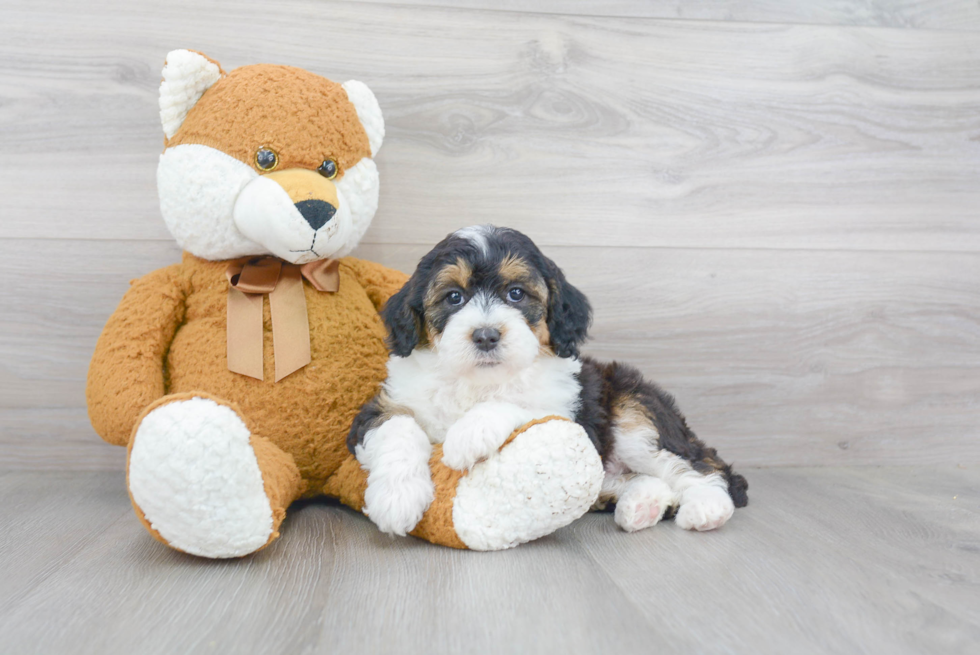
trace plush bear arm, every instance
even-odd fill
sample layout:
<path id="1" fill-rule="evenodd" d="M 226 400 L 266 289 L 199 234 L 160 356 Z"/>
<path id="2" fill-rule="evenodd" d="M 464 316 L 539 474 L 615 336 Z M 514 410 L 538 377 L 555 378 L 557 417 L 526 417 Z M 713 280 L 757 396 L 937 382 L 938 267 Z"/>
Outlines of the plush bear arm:
<path id="1" fill-rule="evenodd" d="M 149 404 L 165 395 L 164 360 L 177 328 L 185 318 L 186 281 L 181 272 L 181 264 L 176 264 L 156 271 L 134 281 L 101 333 L 89 368 L 86 391 L 89 416 L 95 431 L 106 441 L 116 445 L 127 445 L 136 420 Z"/>
<path id="2" fill-rule="evenodd" d="M 373 262 L 349 257 L 341 260 L 341 264 L 355 277 L 366 291 L 376 309 L 380 310 L 387 300 L 401 288 L 409 278 L 409 275 L 393 269 L 388 268 Z"/>

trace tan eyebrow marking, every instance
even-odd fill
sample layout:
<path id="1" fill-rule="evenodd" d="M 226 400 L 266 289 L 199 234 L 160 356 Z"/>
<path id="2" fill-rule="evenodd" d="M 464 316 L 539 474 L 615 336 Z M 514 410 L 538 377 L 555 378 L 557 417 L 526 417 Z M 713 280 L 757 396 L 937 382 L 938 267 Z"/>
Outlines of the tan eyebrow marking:
<path id="1" fill-rule="evenodd" d="M 468 288 L 472 274 L 472 269 L 468 262 L 458 257 L 456 262 L 445 266 L 437 273 L 427 292 L 425 299 L 426 306 L 430 306 L 440 301 L 446 290 L 453 287 L 464 289 Z"/>

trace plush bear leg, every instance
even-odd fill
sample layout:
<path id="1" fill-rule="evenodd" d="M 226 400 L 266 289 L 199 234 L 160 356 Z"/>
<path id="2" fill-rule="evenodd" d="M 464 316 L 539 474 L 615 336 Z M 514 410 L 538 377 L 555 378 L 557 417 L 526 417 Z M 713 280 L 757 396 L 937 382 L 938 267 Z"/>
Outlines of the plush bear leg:
<path id="1" fill-rule="evenodd" d="M 240 557 L 261 549 L 279 536 L 278 528 L 285 516 L 285 509 L 303 492 L 303 482 L 292 458 L 266 439 L 252 434 L 235 406 L 204 394 L 181 394 L 166 397 L 148 407 L 139 420 L 129 445 L 127 479 L 130 495 L 138 517 L 152 535 L 165 544 L 187 553 L 212 558 Z"/>
<path id="2" fill-rule="evenodd" d="M 430 462 L 436 497 L 411 535 L 440 545 L 478 550 L 501 550 L 542 537 L 570 523 L 587 512 L 598 497 L 604 475 L 600 457 L 581 426 L 564 419 L 550 418 L 529 423 L 514 432 L 496 455 L 476 465 L 468 472 L 455 471 L 442 464 L 442 447 L 435 445 Z M 363 508 L 367 475 L 352 456 L 341 467 L 328 482 L 324 491 L 359 511 Z"/>

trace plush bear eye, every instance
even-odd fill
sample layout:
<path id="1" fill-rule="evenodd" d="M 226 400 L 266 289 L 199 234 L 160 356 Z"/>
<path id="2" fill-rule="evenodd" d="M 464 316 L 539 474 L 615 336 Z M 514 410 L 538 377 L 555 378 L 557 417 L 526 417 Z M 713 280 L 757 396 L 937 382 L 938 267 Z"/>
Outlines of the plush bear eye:
<path id="1" fill-rule="evenodd" d="M 446 301 L 451 305 L 460 305 L 463 301 L 463 294 L 455 290 L 448 293 L 446 297 Z"/>
<path id="2" fill-rule="evenodd" d="M 333 159 L 326 159 L 320 165 L 317 170 L 324 177 L 331 180 L 335 178 L 338 172 L 338 167 L 336 163 Z"/>
<path id="3" fill-rule="evenodd" d="M 518 287 L 514 287 L 509 290 L 507 296 L 509 301 L 516 303 L 521 301 L 525 296 L 525 291 Z"/>
<path id="4" fill-rule="evenodd" d="M 278 156 L 276 152 L 269 148 L 263 147 L 258 150 L 255 155 L 255 164 L 259 169 L 267 172 L 275 169 L 279 162 Z"/>

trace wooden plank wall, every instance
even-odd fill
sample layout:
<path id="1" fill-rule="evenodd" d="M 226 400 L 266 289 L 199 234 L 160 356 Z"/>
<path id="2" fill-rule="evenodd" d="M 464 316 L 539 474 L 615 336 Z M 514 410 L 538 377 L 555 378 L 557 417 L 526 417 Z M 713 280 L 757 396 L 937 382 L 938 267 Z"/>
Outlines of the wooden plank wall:
<path id="1" fill-rule="evenodd" d="M 99 331 L 131 279 L 180 257 L 158 214 L 155 164 L 162 140 L 155 99 L 164 54 L 178 46 L 201 50 L 231 68 L 260 61 L 296 65 L 338 80 L 357 78 L 372 86 L 387 117 L 388 137 L 378 159 L 383 184 L 380 210 L 359 254 L 407 271 L 435 241 L 460 226 L 488 222 L 515 227 L 535 238 L 591 298 L 597 311 L 591 354 L 632 361 L 676 394 L 695 429 L 728 458 L 745 465 L 886 464 L 980 460 L 980 6 L 969 0 L 881 3 L 866 0 L 581 2 L 315 2 L 311 0 L 136 3 L 5 0 L 0 8 L 0 225 L 0 467 L 101 469 L 122 467 L 123 451 L 101 444 L 86 421 L 83 390 L 86 366 Z"/>

